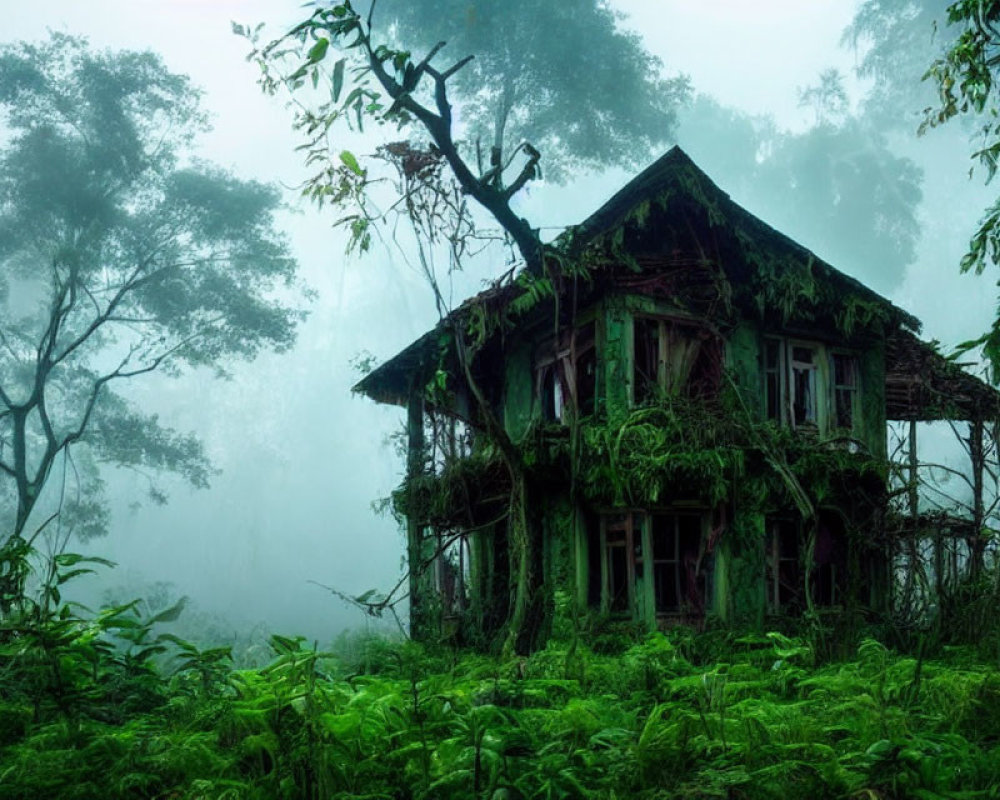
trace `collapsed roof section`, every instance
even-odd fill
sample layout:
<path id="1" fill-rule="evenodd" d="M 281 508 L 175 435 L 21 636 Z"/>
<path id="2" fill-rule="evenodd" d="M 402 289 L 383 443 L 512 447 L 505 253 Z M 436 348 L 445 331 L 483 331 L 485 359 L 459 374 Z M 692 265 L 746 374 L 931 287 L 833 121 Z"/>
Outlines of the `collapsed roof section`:
<path id="1" fill-rule="evenodd" d="M 886 351 L 886 415 L 888 420 L 903 421 L 972 420 L 1000 420 L 1000 392 L 979 378 L 965 371 L 962 366 L 941 355 L 932 345 L 924 342 L 908 331 L 899 330 L 888 335 Z"/>

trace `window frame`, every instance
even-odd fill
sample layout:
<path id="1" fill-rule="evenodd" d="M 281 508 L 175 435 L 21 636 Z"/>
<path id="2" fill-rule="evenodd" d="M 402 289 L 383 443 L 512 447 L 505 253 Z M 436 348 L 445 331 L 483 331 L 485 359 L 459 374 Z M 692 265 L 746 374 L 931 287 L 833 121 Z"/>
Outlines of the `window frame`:
<path id="1" fill-rule="evenodd" d="M 545 423 L 565 423 L 565 410 L 571 399 L 579 403 L 578 368 L 592 359 L 593 367 L 593 385 L 588 402 L 589 408 L 578 410 L 582 418 L 596 413 L 598 406 L 599 384 L 599 362 L 597 346 L 597 328 L 596 319 L 590 319 L 562 332 L 558 341 L 550 339 L 536 351 L 534 373 L 534 399 L 538 406 L 538 412 Z M 549 386 L 551 380 L 551 398 Z"/>
<path id="2" fill-rule="evenodd" d="M 861 377 L 860 360 L 857 354 L 841 349 L 831 349 L 829 354 L 830 366 L 830 429 L 854 432 L 857 428 L 860 408 L 860 397 Z M 838 400 L 839 392 L 850 392 L 850 406 L 851 424 L 847 426 L 841 425 Z M 837 359 L 847 359 L 853 379 L 853 384 L 840 384 L 837 380 Z"/>
<path id="3" fill-rule="evenodd" d="M 860 416 L 861 380 L 860 358 L 857 352 L 844 348 L 830 346 L 822 342 L 794 337 L 766 334 L 762 336 L 760 353 L 762 417 L 792 430 L 813 431 L 824 433 L 834 430 L 853 432 L 857 430 Z M 851 392 L 851 427 L 839 426 L 837 399 L 839 392 Z M 853 385 L 835 383 L 838 359 L 847 359 L 854 379 Z M 803 413 L 797 403 L 797 392 L 803 372 L 807 374 L 809 404 Z M 811 360 L 796 357 L 796 350 L 810 350 Z"/>
<path id="4" fill-rule="evenodd" d="M 689 392 L 696 367 L 705 348 L 713 345 L 722 346 L 718 334 L 701 319 L 679 315 L 635 312 L 631 314 L 630 337 L 630 354 L 628 399 L 630 407 L 642 406 L 660 397 L 673 397 Z M 640 382 L 637 375 L 639 367 L 637 329 L 639 325 L 652 323 L 656 325 L 655 383 L 640 391 Z M 678 337 L 685 340 L 698 339 L 698 346 L 693 355 L 689 355 L 690 361 L 685 370 L 684 380 L 679 382 L 671 369 L 671 355 L 672 330 L 686 330 L 691 335 Z M 648 375 L 644 381 L 650 381 Z"/>
<path id="5" fill-rule="evenodd" d="M 598 513 L 599 531 L 598 537 L 600 581 L 599 602 L 601 612 L 614 617 L 631 617 L 651 603 L 650 613 L 657 618 L 674 617 L 699 610 L 687 602 L 691 587 L 684 557 L 689 549 L 684 547 L 683 536 L 696 531 L 698 562 L 705 566 L 703 559 L 707 528 L 707 512 L 703 508 L 680 507 L 655 510 L 611 509 Z M 672 558 L 657 558 L 653 519 L 658 517 L 671 517 L 674 535 Z M 669 605 L 659 603 L 658 568 L 666 564 L 672 565 L 675 602 Z M 710 604 L 710 575 L 698 573 L 693 587 L 702 595 L 702 610 Z M 622 570 L 615 570 L 613 549 L 622 551 L 625 561 Z M 624 593 L 617 585 L 616 575 L 620 572 L 625 582 Z M 650 582 L 643 584 L 641 598 L 638 582 L 641 578 Z M 681 518 L 688 518 L 687 531 Z"/>

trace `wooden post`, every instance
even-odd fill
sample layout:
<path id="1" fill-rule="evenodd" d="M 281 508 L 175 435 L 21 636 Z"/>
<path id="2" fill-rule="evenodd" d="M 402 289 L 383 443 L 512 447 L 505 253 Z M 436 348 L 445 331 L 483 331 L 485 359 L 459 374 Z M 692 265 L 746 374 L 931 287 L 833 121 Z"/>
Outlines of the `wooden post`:
<path id="1" fill-rule="evenodd" d="M 917 541 L 919 521 L 919 499 L 917 433 L 917 419 L 910 419 L 908 427 L 908 501 L 911 523 L 906 540 L 907 558 L 906 571 L 901 600 L 908 611 L 913 602 L 914 579 L 918 569 L 918 552 Z M 890 577 L 890 589 L 891 593 L 896 587 L 895 579 Z M 890 576 L 892 575 L 892 563 L 890 559 Z"/>
<path id="2" fill-rule="evenodd" d="M 970 429 L 968 443 L 972 470 L 973 484 L 973 514 L 972 523 L 973 529 L 970 544 L 970 569 L 971 577 L 975 578 L 979 575 L 983 567 L 983 563 L 985 544 L 982 534 L 984 522 L 984 501 L 983 497 L 984 483 L 984 473 L 983 422 L 981 415 L 977 411 L 975 419 L 970 422 Z"/>
<path id="3" fill-rule="evenodd" d="M 411 507 L 407 516 L 407 551 L 409 578 L 410 636 L 414 639 L 420 639 L 428 632 L 425 608 L 426 599 L 423 595 L 426 582 L 423 578 L 423 540 L 424 526 L 423 521 L 419 518 L 417 509 Z M 424 454 L 425 448 L 423 418 L 424 404 L 422 389 L 415 383 L 409 394 L 407 406 L 407 461 L 406 478 L 408 485 L 424 472 Z"/>

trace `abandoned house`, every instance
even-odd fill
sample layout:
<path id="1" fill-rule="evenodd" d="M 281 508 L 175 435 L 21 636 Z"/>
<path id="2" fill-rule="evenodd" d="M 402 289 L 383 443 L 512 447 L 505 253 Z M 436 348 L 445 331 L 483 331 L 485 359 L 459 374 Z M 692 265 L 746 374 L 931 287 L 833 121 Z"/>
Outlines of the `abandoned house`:
<path id="1" fill-rule="evenodd" d="M 416 637 L 460 636 L 469 641 L 488 641 L 511 622 L 522 593 L 521 624 L 534 644 L 585 619 L 619 618 L 650 626 L 717 620 L 761 624 L 766 615 L 842 609 L 885 610 L 891 599 L 890 485 L 886 448 L 888 421 L 966 420 L 978 435 L 997 418 L 997 392 L 919 340 L 919 320 L 739 207 L 676 146 L 560 239 L 566 258 L 544 276 L 511 275 L 460 306 L 432 330 L 366 376 L 354 390 L 407 409 L 408 473 L 393 502 L 407 526 L 412 631 Z"/>

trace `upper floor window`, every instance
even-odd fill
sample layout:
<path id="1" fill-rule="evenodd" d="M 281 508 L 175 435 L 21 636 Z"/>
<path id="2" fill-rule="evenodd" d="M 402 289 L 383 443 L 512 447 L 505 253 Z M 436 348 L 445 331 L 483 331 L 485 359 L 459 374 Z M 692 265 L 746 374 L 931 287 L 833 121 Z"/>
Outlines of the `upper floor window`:
<path id="1" fill-rule="evenodd" d="M 562 421 L 574 398 L 579 416 L 588 416 L 596 411 L 597 365 L 594 326 L 592 322 L 572 331 L 568 331 L 556 342 L 551 341 L 540 349 L 536 359 L 536 394 L 539 400 L 542 418 L 550 422 Z"/>
<path id="2" fill-rule="evenodd" d="M 833 373 L 833 414 L 835 427 L 849 429 L 853 428 L 858 389 L 858 366 L 856 357 L 840 353 L 834 353 L 832 357 Z"/>
<path id="3" fill-rule="evenodd" d="M 683 394 L 700 397 L 716 393 L 721 372 L 721 349 L 719 341 L 707 328 L 692 321 L 639 316 L 635 318 L 633 324 L 633 353 L 632 398 L 635 405 L 642 405 L 663 397 L 671 397 Z"/>
<path id="4" fill-rule="evenodd" d="M 823 344 L 768 337 L 763 342 L 764 408 L 766 418 L 796 428 L 854 428 L 859 382 L 857 358 L 853 355 L 841 352 L 829 352 Z"/>

